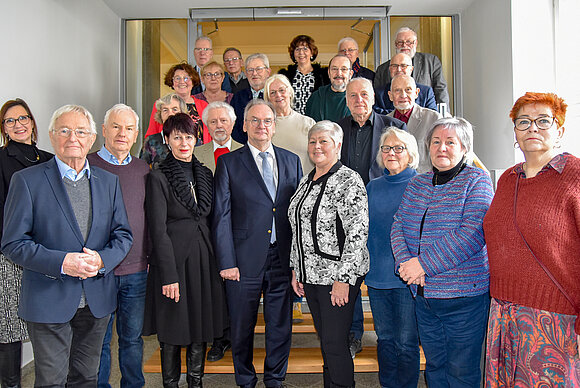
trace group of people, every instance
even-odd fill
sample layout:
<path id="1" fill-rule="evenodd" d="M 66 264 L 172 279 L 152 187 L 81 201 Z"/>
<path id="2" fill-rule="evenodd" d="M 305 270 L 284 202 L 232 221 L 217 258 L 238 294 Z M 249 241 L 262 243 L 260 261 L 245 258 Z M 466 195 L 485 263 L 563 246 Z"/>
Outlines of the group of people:
<path id="1" fill-rule="evenodd" d="M 194 51 L 197 68 L 183 62 L 170 68 L 164 81 L 176 91 L 156 101 L 140 158 L 130 155 L 139 133 L 139 118 L 131 107 L 119 103 L 107 111 L 102 124 L 103 147 L 89 155 L 98 133 L 91 112 L 79 105 L 67 105 L 55 110 L 47 130 L 55 155 L 37 149 L 38 128 L 29 106 L 21 99 L 7 101 L 0 110 L 2 142 L 0 172 L 1 245 L 0 370 L 2 387 L 19 387 L 21 342 L 30 337 L 35 355 L 35 386 L 109 386 L 111 326 L 116 322 L 122 386 L 143 386 L 141 335 L 157 335 L 160 345 L 163 387 L 179 387 L 182 348 L 186 349 L 187 387 L 202 387 L 205 360 L 218 360 L 231 346 L 237 386 L 254 388 L 258 381 L 253 363 L 254 330 L 261 299 L 264 313 L 266 352 L 263 381 L 266 387 L 283 387 L 291 344 L 293 298 L 305 296 L 321 343 L 324 387 L 355 387 L 353 359 L 360 346 L 362 331 L 361 283 L 366 281 L 378 342 L 379 379 L 382 387 L 416 387 L 419 376 L 419 344 L 425 350 L 427 383 L 431 387 L 473 387 L 480 386 L 482 351 L 487 334 L 485 380 L 489 386 L 579 385 L 580 286 L 577 281 L 580 269 L 574 254 L 579 241 L 580 197 L 578 182 L 580 163 L 576 157 L 558 151 L 564 130 L 566 103 L 553 93 L 527 93 L 517 100 L 510 113 L 516 142 L 526 161 L 508 169 L 499 180 L 496 194 L 487 171 L 474 165 L 472 126 L 466 119 L 439 114 L 432 105 L 448 98 L 437 57 L 416 52 L 416 33 L 403 27 L 394 41 L 399 52 L 374 74 L 359 64 L 355 40 L 344 38 L 326 70 L 313 62 L 318 52 L 312 38 L 301 34 L 290 43 L 289 52 L 294 64 L 280 74 L 272 75 L 265 54 L 248 56 L 243 75 L 241 51 L 229 47 L 223 56 L 225 67 L 213 61 L 210 38 L 197 39 Z M 386 95 L 395 110 L 387 110 Z"/>

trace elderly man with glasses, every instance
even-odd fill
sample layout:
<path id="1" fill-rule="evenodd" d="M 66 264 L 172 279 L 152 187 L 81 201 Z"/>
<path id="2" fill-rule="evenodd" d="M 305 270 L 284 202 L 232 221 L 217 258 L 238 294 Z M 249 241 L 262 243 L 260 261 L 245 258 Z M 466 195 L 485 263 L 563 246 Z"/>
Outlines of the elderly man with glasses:
<path id="1" fill-rule="evenodd" d="M 223 62 L 227 72 L 226 75 L 226 79 L 229 79 L 231 90 L 234 94 L 241 90 L 249 88 L 249 83 L 246 75 L 242 69 L 242 66 L 244 62 L 241 52 L 236 48 L 230 47 L 226 48 L 223 54 Z"/>
<path id="2" fill-rule="evenodd" d="M 442 71 L 442 65 L 440 59 L 435 55 L 427 53 L 417 52 L 418 41 L 416 32 L 407 27 L 401 27 L 396 34 L 395 45 L 397 54 L 402 53 L 409 55 L 412 59 L 412 64 L 414 68 L 412 75 L 415 80 L 418 84 L 423 84 L 433 88 L 437 104 L 444 103 L 449 105 L 449 96 L 447 88 L 447 84 Z M 387 84 L 391 82 L 392 77 L 389 71 L 390 60 L 378 66 L 374 82 L 375 89 L 386 88 Z"/>
<path id="3" fill-rule="evenodd" d="M 352 78 L 362 77 L 368 79 L 372 82 L 375 76 L 375 72 L 365 67 L 360 64 L 359 53 L 359 49 L 358 44 L 356 40 L 350 37 L 346 37 L 341 39 L 338 43 L 338 54 L 344 55 L 348 57 L 352 65 L 353 74 Z"/>
<path id="4" fill-rule="evenodd" d="M 194 95 L 203 92 L 205 89 L 201 75 L 202 74 L 201 69 L 208 63 L 213 60 L 213 47 L 212 41 L 209 37 L 205 36 L 201 36 L 196 39 L 195 44 L 193 51 L 195 62 L 194 68 L 200 76 L 201 83 L 192 89 L 192 95 Z M 230 87 L 229 77 L 225 76 L 222 84 L 221 89 L 227 92 L 232 92 L 231 85 Z"/>

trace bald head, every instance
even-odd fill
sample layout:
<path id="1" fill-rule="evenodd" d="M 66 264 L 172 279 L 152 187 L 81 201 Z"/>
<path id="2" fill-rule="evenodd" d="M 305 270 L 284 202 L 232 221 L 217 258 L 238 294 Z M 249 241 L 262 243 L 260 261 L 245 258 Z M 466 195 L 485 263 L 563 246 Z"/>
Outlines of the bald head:
<path id="1" fill-rule="evenodd" d="M 410 56 L 404 53 L 400 53 L 395 55 L 391 58 L 389 69 L 390 74 L 391 78 L 393 78 L 398 75 L 408 75 L 410 76 L 413 70 L 413 64 L 412 60 Z"/>

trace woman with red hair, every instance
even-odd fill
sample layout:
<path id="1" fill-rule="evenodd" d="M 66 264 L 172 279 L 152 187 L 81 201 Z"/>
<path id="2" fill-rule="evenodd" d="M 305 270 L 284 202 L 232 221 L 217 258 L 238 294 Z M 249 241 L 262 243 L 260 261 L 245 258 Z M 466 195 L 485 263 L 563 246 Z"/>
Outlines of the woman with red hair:
<path id="1" fill-rule="evenodd" d="M 487 342 L 486 373 L 487 387 L 536 387 L 543 386 L 580 387 L 580 359 L 578 354 L 580 290 L 580 159 L 569 154 L 559 152 L 567 106 L 561 98 L 552 93 L 528 93 L 517 100 L 510 113 L 514 126 L 516 145 L 523 153 L 526 161 L 509 168 L 499 179 L 496 194 L 484 220 L 484 229 L 490 268 L 490 293 L 492 297 L 489 320 Z"/>

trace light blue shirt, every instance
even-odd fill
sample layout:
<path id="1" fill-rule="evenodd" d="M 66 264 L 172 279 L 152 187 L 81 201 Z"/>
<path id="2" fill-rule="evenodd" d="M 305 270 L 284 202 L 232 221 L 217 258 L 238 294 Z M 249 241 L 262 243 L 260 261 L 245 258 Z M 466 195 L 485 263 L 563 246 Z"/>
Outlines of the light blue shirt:
<path id="1" fill-rule="evenodd" d="M 97 153 L 103 160 L 111 164 L 116 165 L 125 165 L 129 164 L 132 160 L 132 157 L 129 153 L 126 158 L 121 162 L 103 145 L 103 146 Z"/>
<path id="2" fill-rule="evenodd" d="M 90 179 L 90 171 L 89 164 L 87 159 L 85 159 L 85 164 L 82 170 L 78 173 L 71 167 L 62 161 L 55 155 L 55 160 L 57 164 L 62 179 L 66 178 L 65 177 L 75 182 L 82 178 L 85 173 L 88 179 Z"/>

